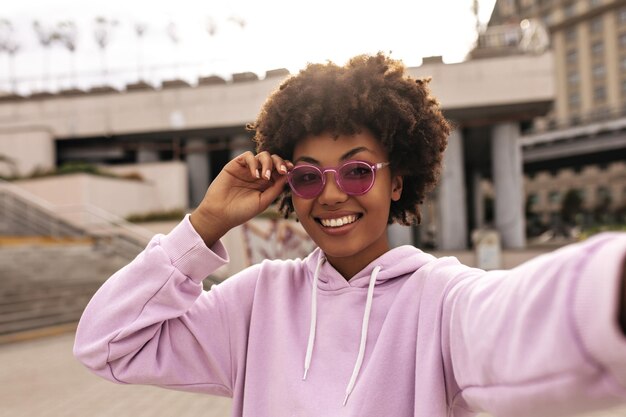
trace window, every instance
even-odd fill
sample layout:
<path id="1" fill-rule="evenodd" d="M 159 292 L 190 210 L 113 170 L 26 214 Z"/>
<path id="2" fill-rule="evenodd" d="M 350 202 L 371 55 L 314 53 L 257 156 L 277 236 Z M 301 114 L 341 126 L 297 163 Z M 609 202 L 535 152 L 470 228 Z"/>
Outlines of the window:
<path id="1" fill-rule="evenodd" d="M 578 59 L 578 55 L 576 50 L 571 50 L 567 52 L 567 57 L 566 57 L 568 65 L 569 64 L 574 64 L 576 63 Z"/>
<path id="2" fill-rule="evenodd" d="M 622 48 L 626 47 L 626 33 L 621 33 L 619 36 L 619 43 Z"/>
<path id="3" fill-rule="evenodd" d="M 619 24 L 624 25 L 626 25 L 626 7 L 622 7 L 619 12 L 618 15 L 618 20 Z"/>
<path id="4" fill-rule="evenodd" d="M 578 93 L 571 93 L 569 96 L 569 103 L 570 107 L 578 107 L 580 103 L 580 97 Z"/>
<path id="5" fill-rule="evenodd" d="M 598 86 L 594 88 L 594 99 L 597 101 L 604 101 L 606 98 L 606 88 L 603 86 Z"/>
<path id="6" fill-rule="evenodd" d="M 567 3 L 564 5 L 564 9 L 563 11 L 565 18 L 568 18 L 574 16 L 576 12 L 576 4 L 573 2 L 569 2 L 571 3 Z"/>
<path id="7" fill-rule="evenodd" d="M 597 57 L 602 55 L 604 51 L 603 44 L 602 40 L 597 42 L 594 42 L 591 47 L 592 51 L 592 54 Z"/>
<path id="8" fill-rule="evenodd" d="M 548 199 L 549 198 L 550 203 L 558 204 L 561 200 L 561 195 L 559 191 L 550 191 L 549 195 Z"/>
<path id="9" fill-rule="evenodd" d="M 603 24 L 602 15 L 591 20 L 590 25 L 590 32 L 593 34 L 600 34 L 603 30 Z"/>
<path id="10" fill-rule="evenodd" d="M 600 202 L 610 202 L 611 196 L 610 190 L 605 186 L 599 186 L 596 191 L 597 200 Z"/>
<path id="11" fill-rule="evenodd" d="M 599 65 L 594 65 L 592 70 L 594 79 L 595 78 L 598 79 L 604 78 L 606 72 L 605 70 L 605 66 L 602 64 L 597 64 Z"/>
<path id="12" fill-rule="evenodd" d="M 622 57 L 621 60 L 621 67 L 622 71 L 626 71 L 626 57 Z"/>
<path id="13" fill-rule="evenodd" d="M 575 85 L 579 83 L 580 79 L 578 72 L 574 71 L 575 72 L 570 72 L 568 75 L 568 80 L 569 84 L 571 84 Z"/>
<path id="14" fill-rule="evenodd" d="M 565 35 L 566 42 L 567 42 L 571 43 L 576 41 L 577 37 L 577 28 L 575 27 L 573 27 L 566 30 Z"/>
<path id="15" fill-rule="evenodd" d="M 622 95 L 625 96 L 626 96 L 626 80 L 622 80 L 621 87 Z"/>
<path id="16" fill-rule="evenodd" d="M 596 7 L 602 4 L 602 0 L 590 0 L 589 3 L 589 4 L 591 8 Z"/>

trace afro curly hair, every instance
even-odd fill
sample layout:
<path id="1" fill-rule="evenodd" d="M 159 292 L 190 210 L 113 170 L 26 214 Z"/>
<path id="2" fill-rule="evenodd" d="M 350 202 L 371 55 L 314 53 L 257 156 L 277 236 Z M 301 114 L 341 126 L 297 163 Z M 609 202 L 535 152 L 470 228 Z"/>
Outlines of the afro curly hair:
<path id="1" fill-rule="evenodd" d="M 395 222 L 406 225 L 421 222 L 419 207 L 428 192 L 434 188 L 439 178 L 443 154 L 451 127 L 440 110 L 438 101 L 431 95 L 428 86 L 429 79 L 414 79 L 404 74 L 405 68 L 404 64 L 379 52 L 375 55 L 359 55 L 351 58 L 345 66 L 339 66 L 331 62 L 324 64 L 308 64 L 306 68 L 283 82 L 278 89 L 270 95 L 264 104 L 255 122 L 248 125 L 248 130 L 254 131 L 257 152 L 266 151 L 290 160 L 295 146 L 300 139 L 329 132 L 336 137 L 343 135 L 352 135 L 367 129 L 378 139 L 388 154 L 392 172 L 403 176 L 403 189 L 401 199 L 391 202 L 388 224 Z M 280 198 L 280 210 L 287 218 L 294 210 L 290 190 L 287 185 Z"/>

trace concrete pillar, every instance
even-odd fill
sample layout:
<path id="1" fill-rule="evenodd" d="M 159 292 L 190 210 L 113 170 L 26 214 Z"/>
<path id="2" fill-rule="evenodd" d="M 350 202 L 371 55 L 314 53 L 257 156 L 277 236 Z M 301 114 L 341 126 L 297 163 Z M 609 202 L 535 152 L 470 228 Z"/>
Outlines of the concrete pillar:
<path id="1" fill-rule="evenodd" d="M 250 151 L 255 152 L 255 144 L 252 140 L 250 136 L 245 134 L 240 134 L 232 137 L 229 144 L 230 150 L 230 158 L 232 159 L 249 150 Z"/>
<path id="2" fill-rule="evenodd" d="M 462 133 L 458 130 L 454 130 L 448 139 L 448 145 L 444 155 L 442 177 L 439 185 L 438 200 L 439 213 L 438 220 L 438 248 L 444 250 L 466 249 L 467 245 L 467 220 L 466 199 L 463 154 L 463 140 Z"/>
<path id="3" fill-rule="evenodd" d="M 158 150 L 154 149 L 150 149 L 147 145 L 146 147 L 139 147 L 137 154 L 137 163 L 142 163 L 159 162 L 160 158 Z"/>
<path id="4" fill-rule="evenodd" d="M 205 150 L 206 144 L 205 140 L 200 138 L 195 138 L 187 141 L 186 147 L 188 152 L 186 160 L 187 164 L 189 179 L 190 203 L 190 207 L 197 207 L 202 200 L 210 183 L 210 160 L 208 152 Z"/>
<path id="5" fill-rule="evenodd" d="M 387 230 L 387 234 L 389 242 L 390 247 L 392 248 L 404 245 L 413 245 L 413 233 L 412 226 L 406 226 L 395 223 L 388 226 Z"/>
<path id="6" fill-rule="evenodd" d="M 525 236 L 524 200 L 523 189 L 523 171 L 521 149 L 519 140 L 520 132 L 518 123 L 510 122 L 494 126 L 492 138 L 492 167 L 495 195 L 495 218 L 496 228 L 501 236 L 501 241 L 504 248 L 525 248 Z"/>

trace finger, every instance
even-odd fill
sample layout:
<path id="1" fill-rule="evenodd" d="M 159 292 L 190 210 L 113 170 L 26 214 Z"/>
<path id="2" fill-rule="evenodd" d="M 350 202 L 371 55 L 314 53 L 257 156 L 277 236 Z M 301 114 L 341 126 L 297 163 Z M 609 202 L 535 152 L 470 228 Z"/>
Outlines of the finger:
<path id="1" fill-rule="evenodd" d="M 283 175 L 287 174 L 287 166 L 285 161 L 279 156 L 275 154 L 271 155 L 271 156 L 273 163 L 276 168 L 276 170 L 279 174 Z"/>
<path id="2" fill-rule="evenodd" d="M 251 174 L 255 178 L 260 178 L 259 166 L 259 162 L 251 151 L 247 151 L 238 157 L 238 162 L 243 166 L 247 166 Z"/>
<path id="3" fill-rule="evenodd" d="M 264 151 L 256 155 L 256 159 L 260 162 L 261 166 L 261 176 L 266 180 L 270 180 L 273 167 L 273 162 L 269 152 Z"/>
<path id="4" fill-rule="evenodd" d="M 276 178 L 269 182 L 269 186 L 261 192 L 260 199 L 260 203 L 264 209 L 274 202 L 282 192 L 287 181 L 287 176 L 283 175 L 277 175 Z"/>

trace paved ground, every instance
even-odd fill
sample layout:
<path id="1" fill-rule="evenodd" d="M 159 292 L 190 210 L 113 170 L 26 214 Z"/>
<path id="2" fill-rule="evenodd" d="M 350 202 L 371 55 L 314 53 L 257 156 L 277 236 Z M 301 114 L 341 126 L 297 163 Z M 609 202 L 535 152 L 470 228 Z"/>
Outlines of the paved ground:
<path id="1" fill-rule="evenodd" d="M 230 399 L 168 390 L 143 386 L 121 386 L 95 377 L 73 358 L 71 352 L 74 334 L 69 333 L 63 335 L 16 343 L 0 345 L 0 417 L 7 417 L 200 417 L 230 417 Z"/>
<path id="2" fill-rule="evenodd" d="M 8 344 L 0 345 L 0 417 L 230 417 L 230 399 L 179 392 L 144 386 L 123 386 L 108 382 L 94 376 L 85 369 L 71 355 L 74 333 L 65 334 Z M 587 414 L 583 417 L 626 417 L 626 407 L 601 413 Z"/>

